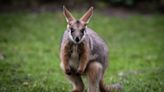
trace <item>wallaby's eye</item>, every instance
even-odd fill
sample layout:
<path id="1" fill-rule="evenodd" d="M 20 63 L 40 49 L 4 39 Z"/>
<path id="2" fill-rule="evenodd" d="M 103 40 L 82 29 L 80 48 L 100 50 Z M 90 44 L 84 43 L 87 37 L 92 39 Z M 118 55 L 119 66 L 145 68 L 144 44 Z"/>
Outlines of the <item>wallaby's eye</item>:
<path id="1" fill-rule="evenodd" d="M 72 28 L 70 28 L 72 34 L 74 31 L 74 29 Z"/>
<path id="2" fill-rule="evenodd" d="M 82 30 L 81 28 L 81 33 L 84 33 L 85 29 L 84 27 Z"/>

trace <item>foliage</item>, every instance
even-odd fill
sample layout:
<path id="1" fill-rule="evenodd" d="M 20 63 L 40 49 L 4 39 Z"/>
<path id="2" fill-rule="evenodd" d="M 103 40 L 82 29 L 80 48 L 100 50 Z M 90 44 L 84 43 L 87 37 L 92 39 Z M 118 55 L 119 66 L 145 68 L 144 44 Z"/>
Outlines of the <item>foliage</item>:
<path id="1" fill-rule="evenodd" d="M 135 0 L 108 0 L 111 1 L 113 3 L 122 3 L 126 5 L 133 5 L 135 2 Z"/>

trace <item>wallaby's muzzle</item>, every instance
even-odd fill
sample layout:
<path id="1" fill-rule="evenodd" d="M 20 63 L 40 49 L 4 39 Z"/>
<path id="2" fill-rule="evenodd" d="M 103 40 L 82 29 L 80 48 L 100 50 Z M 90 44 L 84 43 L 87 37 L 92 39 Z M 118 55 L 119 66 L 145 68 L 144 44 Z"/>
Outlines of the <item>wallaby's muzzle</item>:
<path id="1" fill-rule="evenodd" d="M 76 37 L 75 40 L 77 43 L 80 41 L 79 37 Z"/>

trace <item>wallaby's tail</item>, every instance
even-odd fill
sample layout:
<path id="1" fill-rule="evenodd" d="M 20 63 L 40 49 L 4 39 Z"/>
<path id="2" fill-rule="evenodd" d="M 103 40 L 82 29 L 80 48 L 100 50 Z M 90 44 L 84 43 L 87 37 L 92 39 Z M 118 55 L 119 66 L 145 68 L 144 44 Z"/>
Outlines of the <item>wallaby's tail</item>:
<path id="1" fill-rule="evenodd" d="M 103 92 L 112 92 L 110 91 L 114 92 L 112 91 L 116 92 L 120 92 L 122 90 L 122 86 L 120 84 L 106 85 L 104 84 L 103 80 L 101 80 L 99 86 L 100 84 L 100 91 Z"/>

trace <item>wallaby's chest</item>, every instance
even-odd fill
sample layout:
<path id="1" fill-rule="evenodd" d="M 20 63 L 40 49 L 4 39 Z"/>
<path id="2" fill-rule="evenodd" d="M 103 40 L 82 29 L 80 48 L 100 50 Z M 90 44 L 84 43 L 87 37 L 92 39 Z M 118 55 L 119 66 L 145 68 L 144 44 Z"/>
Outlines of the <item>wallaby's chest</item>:
<path id="1" fill-rule="evenodd" d="M 73 47 L 72 45 L 70 49 L 71 51 L 69 61 L 70 66 L 76 69 L 78 68 L 80 61 L 80 51 L 81 53 L 80 48 L 78 45 L 73 45 Z"/>

